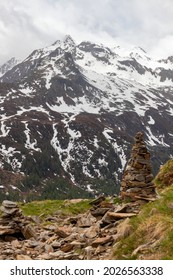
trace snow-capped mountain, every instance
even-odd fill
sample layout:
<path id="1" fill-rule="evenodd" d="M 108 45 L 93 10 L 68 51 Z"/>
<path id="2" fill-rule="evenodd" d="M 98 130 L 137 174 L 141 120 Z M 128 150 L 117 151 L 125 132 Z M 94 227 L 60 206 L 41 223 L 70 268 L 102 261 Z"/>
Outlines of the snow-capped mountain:
<path id="1" fill-rule="evenodd" d="M 1 169 L 27 175 L 23 180 L 17 183 L 20 190 L 21 185 L 25 189 L 44 190 L 48 185 L 48 181 L 59 182 L 61 178 L 69 184 L 78 188 L 76 192 L 80 193 L 84 191 L 90 193 L 96 192 L 115 193 L 130 151 L 134 134 L 139 131 L 144 131 L 146 142 L 152 154 L 155 173 L 159 166 L 172 156 L 173 152 L 172 144 L 173 136 L 173 59 L 170 57 L 164 60 L 157 61 L 153 59 L 141 48 L 134 48 L 130 50 L 125 50 L 118 46 L 111 48 L 86 41 L 76 45 L 74 41 L 70 36 L 66 36 L 63 41 L 57 41 L 51 46 L 34 51 L 23 61 L 4 74 L 0 80 L 1 140 L 0 145 Z M 58 182 L 53 188 L 57 191 L 67 193 L 68 186 L 63 192 Z"/>
<path id="2" fill-rule="evenodd" d="M 14 57 L 12 58 L 5 63 L 1 66 L 0 67 L 0 77 L 4 75 L 5 73 L 11 69 L 20 62 L 19 60 Z"/>

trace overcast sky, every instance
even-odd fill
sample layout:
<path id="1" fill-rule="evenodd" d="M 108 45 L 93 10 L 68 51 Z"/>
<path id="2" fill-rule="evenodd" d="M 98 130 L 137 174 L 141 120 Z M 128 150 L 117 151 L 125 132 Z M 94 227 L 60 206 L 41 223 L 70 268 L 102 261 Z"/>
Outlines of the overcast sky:
<path id="1" fill-rule="evenodd" d="M 55 41 L 63 38 L 65 34 L 70 34 L 78 44 L 83 40 L 87 40 L 104 43 L 106 45 L 136 45 L 142 47 L 151 54 L 160 57 L 166 57 L 173 54 L 173 0 L 7 0 L 0 0 L 0 64 L 4 63 L 5 61 L 13 56 L 23 59 L 35 49 L 43 47 L 51 44 Z"/>

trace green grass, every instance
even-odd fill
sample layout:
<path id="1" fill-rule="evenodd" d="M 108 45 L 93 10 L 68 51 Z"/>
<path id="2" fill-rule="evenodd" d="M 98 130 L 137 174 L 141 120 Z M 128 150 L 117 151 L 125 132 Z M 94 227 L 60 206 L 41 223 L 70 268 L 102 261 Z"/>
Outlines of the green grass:
<path id="1" fill-rule="evenodd" d="M 167 235 L 165 239 L 161 242 L 160 247 L 160 249 L 166 252 L 165 257 L 164 259 L 169 260 L 173 260 L 173 231 L 171 230 L 170 230 Z"/>
<path id="2" fill-rule="evenodd" d="M 171 186 L 173 183 L 173 161 L 171 158 L 170 160 L 165 163 L 167 164 L 164 164 L 155 178 L 154 181 L 154 182 L 158 189 L 165 188 L 167 186 Z"/>
<path id="3" fill-rule="evenodd" d="M 83 200 L 79 202 L 74 203 L 70 203 L 70 200 L 46 200 L 44 201 L 34 201 L 29 203 L 23 204 L 19 204 L 19 205 L 23 212 L 26 216 L 32 215 L 45 217 L 58 213 L 61 215 L 67 216 L 82 213 L 86 211 L 90 208 L 89 201 L 90 200 Z"/>
<path id="4" fill-rule="evenodd" d="M 163 191 L 160 198 L 154 202 L 147 203 L 142 209 L 139 215 L 130 219 L 130 223 L 132 227 L 132 232 L 129 236 L 125 238 L 115 245 L 114 254 L 113 258 L 118 259 L 138 259 L 141 252 L 137 253 L 138 254 L 132 256 L 132 252 L 141 245 L 147 244 L 152 241 L 158 240 L 159 241 L 156 247 L 152 248 L 150 253 L 150 247 L 147 253 L 147 257 L 150 256 L 154 259 L 173 259 L 173 185 Z"/>

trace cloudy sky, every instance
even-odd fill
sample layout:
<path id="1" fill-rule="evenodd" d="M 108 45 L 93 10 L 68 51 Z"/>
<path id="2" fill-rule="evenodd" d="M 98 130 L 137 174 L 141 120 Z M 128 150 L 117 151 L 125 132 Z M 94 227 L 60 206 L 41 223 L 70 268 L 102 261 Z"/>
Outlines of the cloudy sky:
<path id="1" fill-rule="evenodd" d="M 13 56 L 22 59 L 28 55 L 35 49 L 43 47 L 51 44 L 58 39 L 62 39 L 65 34 L 70 34 L 78 44 L 83 40 L 88 40 L 97 42 L 101 42 L 109 46 L 121 44 L 126 46 L 135 45 L 140 46 L 153 55 L 160 57 L 166 57 L 173 54 L 173 0 L 86 0 L 0 0 L 0 65 Z"/>

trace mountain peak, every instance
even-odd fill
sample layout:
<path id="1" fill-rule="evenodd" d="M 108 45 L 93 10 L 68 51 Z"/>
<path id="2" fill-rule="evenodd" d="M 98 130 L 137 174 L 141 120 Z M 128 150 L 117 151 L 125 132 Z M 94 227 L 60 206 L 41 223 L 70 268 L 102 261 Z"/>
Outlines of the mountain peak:
<path id="1" fill-rule="evenodd" d="M 10 59 L 5 63 L 1 66 L 0 67 L 0 76 L 2 76 L 8 71 L 11 69 L 21 61 L 18 60 L 14 57 L 13 57 Z"/>
<path id="2" fill-rule="evenodd" d="M 65 35 L 63 39 L 62 40 L 58 40 L 53 43 L 51 47 L 48 48 L 52 48 L 59 47 L 67 52 L 69 51 L 73 51 L 73 50 L 76 46 L 76 44 L 72 37 L 69 35 Z"/>
<path id="3" fill-rule="evenodd" d="M 65 44 L 72 45 L 76 45 L 74 40 L 73 39 L 70 35 L 65 35 L 64 39 L 63 40 L 64 45 Z"/>

